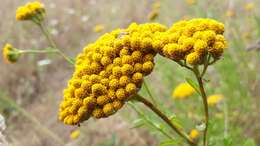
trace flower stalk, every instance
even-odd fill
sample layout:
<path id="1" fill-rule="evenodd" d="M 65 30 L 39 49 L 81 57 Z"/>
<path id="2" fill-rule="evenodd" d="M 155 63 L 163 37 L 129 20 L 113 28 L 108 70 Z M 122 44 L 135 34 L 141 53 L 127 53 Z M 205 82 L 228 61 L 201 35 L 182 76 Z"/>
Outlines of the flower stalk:
<path id="1" fill-rule="evenodd" d="M 76 63 L 71 59 L 59 49 L 53 39 L 52 39 L 50 34 L 48 30 L 44 25 L 43 22 L 35 20 L 36 21 L 32 21 L 38 26 L 39 26 L 40 29 L 46 38 L 50 45 L 52 47 L 56 49 L 58 54 L 60 54 L 66 61 L 72 65 L 73 65 Z"/>
<path id="2" fill-rule="evenodd" d="M 193 68 L 195 69 L 193 71 L 196 77 L 197 81 L 199 85 L 199 89 L 201 94 L 200 94 L 203 100 L 204 109 L 205 123 L 205 128 L 203 132 L 203 146 L 207 146 L 208 145 L 207 138 L 208 125 L 209 117 L 208 105 L 207 100 L 207 96 L 204 88 L 203 81 L 203 76 L 206 71 L 207 67 L 208 66 L 204 66 L 204 69 L 202 74 L 200 74 L 197 68 Z"/>
<path id="3" fill-rule="evenodd" d="M 190 139 L 188 135 L 188 134 L 184 133 L 186 132 L 180 129 L 173 123 L 172 123 L 170 119 L 155 106 L 149 101 L 140 95 L 138 94 L 137 93 L 133 99 L 134 100 L 138 101 L 142 103 L 151 110 L 157 115 L 165 122 L 179 135 L 183 138 L 192 146 L 197 146 L 197 144 Z"/>

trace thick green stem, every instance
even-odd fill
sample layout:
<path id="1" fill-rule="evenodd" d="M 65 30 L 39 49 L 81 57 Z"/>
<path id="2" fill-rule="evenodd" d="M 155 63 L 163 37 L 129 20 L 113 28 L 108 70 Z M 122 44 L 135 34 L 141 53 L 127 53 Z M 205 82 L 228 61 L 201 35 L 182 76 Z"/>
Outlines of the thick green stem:
<path id="1" fill-rule="evenodd" d="M 203 146 L 207 146 L 208 145 L 207 138 L 208 123 L 209 119 L 209 113 L 208 108 L 207 97 L 204 87 L 202 78 L 199 73 L 198 70 L 194 70 L 194 72 L 196 76 L 197 82 L 198 80 L 200 92 L 203 100 L 205 119 L 205 127 L 203 135 Z"/>
<path id="2" fill-rule="evenodd" d="M 197 146 L 197 144 L 191 140 L 187 134 L 182 130 L 178 128 L 175 124 L 173 124 L 169 118 L 156 107 L 149 101 L 143 97 L 137 94 L 134 99 L 138 101 L 143 103 L 145 106 L 149 108 L 156 114 L 165 122 L 179 135 L 183 138 L 192 146 Z"/>

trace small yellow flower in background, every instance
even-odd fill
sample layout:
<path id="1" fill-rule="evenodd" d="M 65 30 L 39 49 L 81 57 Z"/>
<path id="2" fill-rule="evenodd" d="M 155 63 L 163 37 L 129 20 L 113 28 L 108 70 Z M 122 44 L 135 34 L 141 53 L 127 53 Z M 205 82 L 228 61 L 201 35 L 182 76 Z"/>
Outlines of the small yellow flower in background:
<path id="1" fill-rule="evenodd" d="M 80 130 L 75 130 L 71 132 L 70 138 L 74 140 L 78 138 L 80 134 Z"/>
<path id="2" fill-rule="evenodd" d="M 213 106 L 222 101 L 224 97 L 225 96 L 218 94 L 214 94 L 216 95 L 212 95 L 207 98 L 207 101 L 209 106 Z"/>
<path id="3" fill-rule="evenodd" d="M 226 17 L 234 17 L 235 15 L 235 14 L 234 10 L 230 9 L 226 11 L 225 14 Z"/>
<path id="4" fill-rule="evenodd" d="M 26 5 L 22 6 L 19 7 L 16 12 L 16 20 L 20 21 L 29 20 L 33 20 L 33 19 L 38 21 L 42 21 L 44 17 L 45 9 L 43 4 L 38 1 L 34 1 L 36 2 L 28 2 Z"/>
<path id="5" fill-rule="evenodd" d="M 195 138 L 196 140 L 199 136 L 199 131 L 196 129 L 192 129 L 190 132 L 189 137 L 194 140 Z"/>
<path id="6" fill-rule="evenodd" d="M 249 2 L 245 5 L 244 9 L 247 11 L 252 11 L 254 9 L 255 5 L 253 2 Z"/>
<path id="7" fill-rule="evenodd" d="M 13 63 L 17 62 L 18 58 L 19 60 L 20 55 L 17 49 L 15 48 L 10 44 L 6 44 L 2 50 L 4 60 L 8 63 Z"/>
<path id="8" fill-rule="evenodd" d="M 186 3 L 189 5 L 194 5 L 198 2 L 195 0 L 186 0 Z"/>
<path id="9" fill-rule="evenodd" d="M 154 20 L 158 17 L 159 13 L 157 10 L 154 10 L 150 12 L 147 17 L 149 20 Z"/>
<path id="10" fill-rule="evenodd" d="M 95 32 L 102 32 L 105 28 L 106 27 L 102 24 L 99 24 L 97 25 L 93 28 L 94 33 Z"/>
<path id="11" fill-rule="evenodd" d="M 159 15 L 159 11 L 160 11 L 161 4 L 159 0 L 155 0 L 152 5 L 152 9 L 149 14 L 148 13 L 147 19 L 151 20 L 151 21 L 156 19 Z"/>
<path id="12" fill-rule="evenodd" d="M 185 82 L 186 83 L 182 83 L 177 86 L 174 90 L 172 94 L 173 98 L 178 99 L 182 99 L 193 94 L 195 91 L 193 87 L 189 84 Z"/>

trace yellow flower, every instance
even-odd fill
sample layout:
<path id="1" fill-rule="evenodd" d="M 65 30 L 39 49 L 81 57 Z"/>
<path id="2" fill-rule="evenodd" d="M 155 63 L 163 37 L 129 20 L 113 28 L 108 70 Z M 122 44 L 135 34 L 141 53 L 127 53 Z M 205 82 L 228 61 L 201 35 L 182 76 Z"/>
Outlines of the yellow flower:
<path id="1" fill-rule="evenodd" d="M 97 32 L 102 32 L 105 28 L 106 27 L 102 24 L 100 24 L 96 25 L 93 29 L 93 31 L 99 33 Z"/>
<path id="2" fill-rule="evenodd" d="M 196 129 L 192 129 L 190 132 L 189 137 L 194 140 L 198 138 L 199 136 L 199 131 Z"/>
<path id="3" fill-rule="evenodd" d="M 235 15 L 235 14 L 234 10 L 230 9 L 229 9 L 225 12 L 225 16 L 228 17 L 234 17 Z"/>
<path id="4" fill-rule="evenodd" d="M 8 63 L 13 63 L 17 62 L 18 58 L 19 60 L 20 55 L 19 51 L 10 44 L 7 44 L 3 47 L 2 52 L 4 60 Z"/>
<path id="5" fill-rule="evenodd" d="M 216 95 L 212 95 L 207 98 L 207 102 L 209 106 L 213 106 L 222 101 L 224 97 L 225 96 L 218 94 L 214 94 Z"/>
<path id="6" fill-rule="evenodd" d="M 80 135 L 80 130 L 75 130 L 71 132 L 70 138 L 74 140 L 75 139 L 77 139 Z"/>
<path id="7" fill-rule="evenodd" d="M 87 120 L 91 117 L 99 119 L 109 117 L 118 111 L 132 95 L 136 94 L 141 86 L 144 77 L 151 73 L 154 67 L 154 62 L 155 52 L 153 51 L 151 37 L 157 32 L 165 31 L 164 26 L 153 23 L 152 24 L 130 25 L 127 29 L 117 30 L 104 34 L 94 43 L 84 47 L 83 52 L 78 55 L 76 59 L 75 71 L 69 82 L 68 86 L 64 91 L 64 96 L 63 100 L 60 104 L 59 115 L 60 120 L 69 125 L 75 125 Z M 136 37 L 139 40 L 137 44 Z M 133 45 L 136 47 L 131 47 L 133 41 Z M 145 38 L 138 38 L 141 36 Z"/>
<path id="8" fill-rule="evenodd" d="M 154 68 L 154 57 L 158 53 L 175 61 L 185 61 L 191 65 L 199 65 L 201 60 L 209 54 L 218 59 L 222 54 L 225 48 L 224 25 L 216 20 L 199 18 L 199 19 L 186 20 L 177 22 L 168 29 L 164 26 L 157 23 L 148 23 L 139 25 L 135 23 L 130 24 L 128 28 L 124 29 L 118 29 L 100 36 L 95 42 L 85 46 L 83 50 L 76 58 L 75 70 L 69 82 L 68 86 L 64 91 L 64 98 L 60 104 L 59 113 L 59 119 L 66 124 L 71 125 L 76 125 L 91 118 L 105 118 L 110 116 L 117 112 L 124 105 L 127 100 L 135 95 L 142 86 L 143 78 L 151 73 Z M 174 98 L 184 98 L 196 92 L 188 83 L 181 83 L 173 92 Z"/>
<path id="9" fill-rule="evenodd" d="M 44 5 L 38 1 L 34 1 L 36 2 L 29 2 L 25 5 L 18 8 L 16 12 L 16 20 L 21 21 L 27 20 L 31 20 L 36 22 L 38 23 L 42 21 L 44 19 L 45 11 Z"/>
<path id="10" fill-rule="evenodd" d="M 179 85 L 174 89 L 172 94 L 173 98 L 178 99 L 182 99 L 193 94 L 195 91 L 193 87 L 187 83 L 186 82 L 184 83 L 179 84 Z"/>
<path id="11" fill-rule="evenodd" d="M 253 2 L 249 2 L 245 5 L 244 9 L 247 11 L 252 11 L 254 9 L 255 5 Z"/>
<path id="12" fill-rule="evenodd" d="M 198 52 L 194 52 L 189 54 L 188 53 L 186 60 L 188 64 L 193 65 L 197 65 L 201 62 L 201 58 L 200 54 L 196 53 Z"/>
<path id="13" fill-rule="evenodd" d="M 188 5 L 192 5 L 196 4 L 197 1 L 195 0 L 186 0 L 186 2 Z"/>
<path id="14" fill-rule="evenodd" d="M 215 59 L 219 59 L 222 55 L 224 50 L 227 46 L 226 45 L 226 41 L 223 35 L 224 31 L 224 24 L 212 19 L 196 18 L 195 19 L 178 21 L 174 24 L 167 30 L 165 34 L 161 35 L 158 39 L 164 41 L 164 46 L 158 50 L 160 54 L 169 58 L 175 61 L 182 61 L 187 62 L 192 66 L 201 64 L 203 59 L 210 55 Z"/>

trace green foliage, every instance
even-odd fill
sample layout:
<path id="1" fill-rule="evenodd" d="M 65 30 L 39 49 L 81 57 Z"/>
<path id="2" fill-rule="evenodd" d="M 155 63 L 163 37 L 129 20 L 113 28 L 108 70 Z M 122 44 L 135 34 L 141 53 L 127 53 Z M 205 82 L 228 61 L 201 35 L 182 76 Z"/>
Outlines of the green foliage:
<path id="1" fill-rule="evenodd" d="M 188 83 L 194 88 L 199 95 L 201 95 L 199 88 L 199 85 L 191 79 L 187 77 L 188 78 L 185 78 L 187 82 Z"/>

